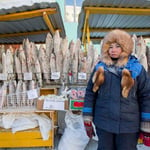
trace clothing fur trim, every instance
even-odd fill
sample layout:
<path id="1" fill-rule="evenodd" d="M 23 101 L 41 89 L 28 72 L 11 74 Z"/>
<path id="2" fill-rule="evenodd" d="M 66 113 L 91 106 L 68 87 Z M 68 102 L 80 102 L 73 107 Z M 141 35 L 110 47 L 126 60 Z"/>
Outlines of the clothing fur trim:
<path id="1" fill-rule="evenodd" d="M 134 80 L 131 76 L 130 72 L 126 69 L 123 69 L 122 72 L 121 86 L 122 88 L 122 96 L 125 98 L 127 98 L 130 91 L 130 90 L 134 84 Z M 93 76 L 92 81 L 94 83 L 93 87 L 92 91 L 93 89 L 93 92 L 97 92 L 97 91 L 103 83 L 104 81 L 104 71 L 103 67 L 99 67 L 97 71 L 95 72 Z"/>
<path id="2" fill-rule="evenodd" d="M 125 98 L 127 98 L 130 90 L 134 84 L 134 80 L 131 76 L 130 72 L 126 69 L 123 69 L 122 72 L 122 78 L 121 82 L 122 90 L 122 96 Z"/>
<path id="3" fill-rule="evenodd" d="M 97 71 L 95 72 L 93 76 L 92 81 L 94 84 L 93 88 L 93 92 L 96 92 L 99 88 L 102 83 L 103 85 L 104 79 L 104 71 L 103 67 L 99 67 Z"/>
<path id="4" fill-rule="evenodd" d="M 116 66 L 123 66 L 127 63 L 128 59 L 128 56 L 132 53 L 133 49 L 133 45 L 134 45 L 133 41 L 130 35 L 126 32 L 122 30 L 117 29 L 113 30 L 106 35 L 103 41 L 101 53 L 102 53 L 101 57 L 102 56 L 101 60 L 108 65 L 113 65 L 113 62 L 110 57 L 108 53 L 108 52 L 110 45 L 110 44 L 114 43 L 118 43 L 121 47 L 123 52 L 121 54 L 117 62 Z"/>

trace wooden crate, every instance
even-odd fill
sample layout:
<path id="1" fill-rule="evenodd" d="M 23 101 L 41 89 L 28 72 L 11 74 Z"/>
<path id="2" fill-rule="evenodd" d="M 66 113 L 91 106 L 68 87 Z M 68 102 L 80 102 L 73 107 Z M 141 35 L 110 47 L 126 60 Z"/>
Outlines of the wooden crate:
<path id="1" fill-rule="evenodd" d="M 38 128 L 31 129 L 23 131 L 19 131 L 15 133 L 12 133 L 12 131 L 7 129 L 0 128 L 0 147 L 2 148 L 19 147 L 49 147 L 53 148 L 54 146 L 54 128 L 52 128 L 52 129 L 49 133 L 50 136 L 48 140 L 43 140 L 40 131 L 40 129 Z M 44 113 L 48 115 L 52 120 L 53 123 L 54 121 L 54 111 L 50 111 L 44 112 L 46 111 L 41 112 L 39 111 L 36 113 Z"/>
<path id="2" fill-rule="evenodd" d="M 44 95 L 53 94 L 57 95 L 58 93 L 58 88 L 41 88 L 40 91 L 40 95 Z M 58 126 L 58 112 L 56 111 L 54 111 L 54 125 L 57 126 Z M 56 133 L 56 130 L 55 131 Z"/>
<path id="3" fill-rule="evenodd" d="M 40 95 L 44 95 L 53 94 L 58 94 L 58 89 L 56 88 L 41 88 L 40 91 Z"/>

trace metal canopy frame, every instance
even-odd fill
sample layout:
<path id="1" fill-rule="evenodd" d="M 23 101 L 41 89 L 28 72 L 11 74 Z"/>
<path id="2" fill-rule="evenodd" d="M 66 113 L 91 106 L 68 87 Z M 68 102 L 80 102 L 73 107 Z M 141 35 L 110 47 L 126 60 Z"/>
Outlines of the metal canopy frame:
<path id="1" fill-rule="evenodd" d="M 150 9 L 143 8 L 145 9 L 137 8 L 124 8 L 108 7 L 84 7 L 85 15 L 84 25 L 82 31 L 81 29 L 82 35 L 82 45 L 83 43 L 86 48 L 86 43 L 89 43 L 90 41 L 91 40 L 97 40 L 102 38 L 94 38 L 92 39 L 90 36 L 90 32 L 107 32 L 113 29 L 115 28 L 91 28 L 89 25 L 89 18 L 92 13 L 92 15 L 97 14 L 110 14 L 127 15 L 131 15 L 129 16 L 135 15 L 140 16 L 138 15 L 150 16 Z M 128 32 L 150 32 L 150 28 L 120 28 L 127 31 Z"/>
<path id="2" fill-rule="evenodd" d="M 58 13 L 57 12 L 56 8 L 48 8 L 44 9 L 40 9 L 38 10 L 28 11 L 22 12 L 9 14 L 1 15 L 0 16 L 0 22 L 5 21 L 10 21 L 15 20 L 15 21 L 19 20 L 32 18 L 37 17 L 43 17 L 43 19 L 49 30 L 36 31 L 30 32 L 16 33 L 8 34 L 10 33 L 6 34 L 0 34 L 0 37 L 12 37 L 19 36 L 30 35 L 34 35 L 38 34 L 52 32 L 50 33 L 54 34 L 56 30 L 58 30 L 61 32 L 61 29 L 56 29 L 53 26 L 50 19 L 49 19 L 48 15 L 54 14 Z"/>

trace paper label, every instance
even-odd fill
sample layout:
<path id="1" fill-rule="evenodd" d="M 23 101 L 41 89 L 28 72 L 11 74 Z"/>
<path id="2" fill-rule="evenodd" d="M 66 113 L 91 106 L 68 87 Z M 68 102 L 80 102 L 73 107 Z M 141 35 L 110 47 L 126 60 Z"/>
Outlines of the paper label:
<path id="1" fill-rule="evenodd" d="M 45 98 L 44 101 L 43 105 L 43 109 L 57 110 L 64 110 L 64 101 L 62 101 L 50 100 L 49 98 Z"/>
<path id="2" fill-rule="evenodd" d="M 0 73 L 0 80 L 7 80 L 7 78 L 8 74 L 6 74 Z"/>
<path id="3" fill-rule="evenodd" d="M 24 74 L 24 80 L 32 80 L 32 72 L 27 72 L 25 73 Z"/>
<path id="4" fill-rule="evenodd" d="M 86 73 L 80 72 L 78 74 L 78 79 L 81 80 L 86 80 L 87 78 Z"/>
<path id="5" fill-rule="evenodd" d="M 38 98 L 38 94 L 37 89 L 35 89 L 27 91 L 28 100 L 29 99 L 33 99 Z"/>
<path id="6" fill-rule="evenodd" d="M 60 72 L 52 72 L 51 77 L 51 79 L 55 80 L 60 79 Z"/>

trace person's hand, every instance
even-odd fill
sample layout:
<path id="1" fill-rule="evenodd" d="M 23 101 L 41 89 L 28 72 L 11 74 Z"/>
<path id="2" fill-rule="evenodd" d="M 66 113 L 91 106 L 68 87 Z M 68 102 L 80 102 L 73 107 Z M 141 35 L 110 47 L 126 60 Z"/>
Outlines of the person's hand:
<path id="1" fill-rule="evenodd" d="M 84 125 L 86 130 L 86 132 L 89 138 L 92 138 L 93 134 L 93 130 L 92 121 L 84 121 Z"/>

